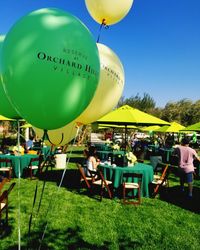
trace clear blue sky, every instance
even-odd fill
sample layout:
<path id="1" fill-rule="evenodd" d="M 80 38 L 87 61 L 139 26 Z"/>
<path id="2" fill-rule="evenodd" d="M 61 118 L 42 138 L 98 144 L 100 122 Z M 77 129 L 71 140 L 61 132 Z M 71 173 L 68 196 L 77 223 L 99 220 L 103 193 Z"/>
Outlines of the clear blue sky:
<path id="1" fill-rule="evenodd" d="M 200 13 L 200 0 L 135 0 L 131 10 L 123 20 L 111 26 L 107 29 L 103 29 L 101 35 L 100 42 L 111 48 L 119 57 L 125 69 L 125 86 L 123 96 L 128 97 L 138 94 L 141 96 L 147 92 L 155 101 L 157 107 L 164 107 L 167 102 L 172 101 L 178 101 L 185 98 L 195 101 L 200 99 Z M 78 17 L 90 30 L 96 41 L 98 34 L 99 24 L 95 22 L 87 11 L 84 0 L 0 0 L 0 33 L 5 35 L 16 21 L 26 14 L 34 10 L 46 7 L 56 7 L 64 10 Z"/>

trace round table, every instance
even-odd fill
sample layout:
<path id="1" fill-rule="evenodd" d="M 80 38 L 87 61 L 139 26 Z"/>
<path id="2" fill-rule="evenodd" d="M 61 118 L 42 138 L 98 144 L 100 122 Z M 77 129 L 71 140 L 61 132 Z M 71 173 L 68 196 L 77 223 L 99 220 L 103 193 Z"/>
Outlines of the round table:
<path id="1" fill-rule="evenodd" d="M 107 151 L 103 151 L 97 150 L 97 154 L 98 158 L 102 161 L 104 161 L 108 160 L 108 159 L 110 156 L 113 160 L 114 162 L 114 159 L 118 156 L 123 156 L 127 153 L 124 151 L 119 150 Z"/>
<path id="2" fill-rule="evenodd" d="M 149 197 L 149 183 L 151 183 L 153 179 L 153 167 L 150 165 L 142 163 L 136 163 L 133 167 L 129 166 L 130 167 L 114 167 L 106 164 L 104 165 L 100 164 L 100 169 L 102 169 L 103 173 L 105 178 L 112 181 L 113 183 L 113 187 L 115 190 L 119 188 L 121 186 L 122 182 L 122 176 L 124 172 L 131 173 L 142 173 L 143 175 L 142 184 L 142 188 L 141 193 L 143 197 Z"/>
<path id="3" fill-rule="evenodd" d="M 37 158 L 38 156 L 39 155 L 26 154 L 18 156 L 14 155 L 6 155 L 2 154 L 1 153 L 0 158 L 11 159 L 12 163 L 13 171 L 13 176 L 15 177 L 19 177 L 23 176 L 23 172 L 25 168 L 27 168 L 29 164 L 31 159 L 33 158 Z"/>

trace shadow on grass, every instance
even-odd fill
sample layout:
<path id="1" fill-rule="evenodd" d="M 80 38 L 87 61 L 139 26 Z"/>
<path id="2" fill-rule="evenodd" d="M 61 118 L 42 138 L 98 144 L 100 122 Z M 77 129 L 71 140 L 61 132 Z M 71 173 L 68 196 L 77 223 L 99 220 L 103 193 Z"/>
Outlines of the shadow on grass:
<path id="1" fill-rule="evenodd" d="M 70 189 L 78 189 L 79 187 L 80 179 L 80 175 L 78 169 L 67 169 L 65 173 L 64 179 L 63 179 L 61 187 L 62 186 L 63 186 Z M 54 182 L 58 184 L 56 185 L 59 185 L 63 174 L 63 169 L 59 169 L 61 170 L 54 170 L 45 172 L 41 175 L 40 176 L 40 180 L 46 181 L 49 182 Z"/>
<path id="2" fill-rule="evenodd" d="M 184 209 L 188 210 L 195 213 L 200 213 L 200 190 L 198 187 L 194 187 L 193 190 L 193 196 L 192 198 L 188 198 L 188 190 L 186 187 L 185 190 L 186 191 L 182 192 L 180 190 L 180 186 L 178 185 L 179 186 L 175 186 L 168 188 L 167 193 L 166 191 L 162 191 L 160 194 L 160 199 L 167 202 L 180 207 Z"/>
<path id="3" fill-rule="evenodd" d="M 192 199 L 189 199 L 187 195 L 188 194 L 188 190 L 189 189 L 185 188 L 185 192 L 180 192 L 180 187 L 178 184 L 177 186 L 169 187 L 166 193 L 166 189 L 161 190 L 160 195 L 160 199 L 167 202 L 185 209 L 195 213 L 200 213 L 200 189 L 198 186 L 194 186 L 193 191 L 193 195 Z M 67 188 L 69 192 L 70 191 L 79 193 L 84 195 L 88 195 L 89 194 L 87 188 L 83 190 L 80 186 L 80 174 L 78 170 L 79 169 L 67 169 L 61 186 Z M 59 185 L 63 172 L 63 170 L 53 170 L 46 173 L 45 173 L 39 178 L 42 180 L 47 181 L 51 181 L 57 183 L 57 185 Z M 93 190 L 93 195 L 90 196 L 94 198 L 96 194 L 100 194 L 98 190 Z M 120 199 L 120 194 L 117 194 L 119 197 Z M 176 180 L 175 176 L 173 180 Z"/>
<path id="4" fill-rule="evenodd" d="M 78 163 L 83 164 L 85 161 L 86 160 L 82 157 L 70 157 L 70 158 L 69 162 L 72 163 Z"/>
<path id="5" fill-rule="evenodd" d="M 67 169 L 61 185 L 61 187 L 63 187 L 67 188 L 68 191 L 77 193 L 88 196 L 97 200 L 100 200 L 100 187 L 96 186 L 98 187 L 94 186 L 91 190 L 88 190 L 88 189 L 84 182 L 80 182 L 80 173 L 78 169 Z M 44 174 L 40 176 L 40 180 L 42 180 L 48 182 L 54 182 L 59 186 L 62 178 L 63 170 L 51 170 L 53 171 L 49 171 L 46 173 L 42 173 Z M 107 192 L 105 192 L 103 196 L 105 197 L 103 198 L 109 198 Z"/>
<path id="6" fill-rule="evenodd" d="M 42 228 L 32 233 L 29 239 L 29 242 L 23 242 L 21 248 L 23 250 L 33 250 L 37 249 L 46 250 L 51 250 L 55 249 L 64 250 L 68 249 L 72 250 L 83 249 L 88 249 L 104 250 L 113 249 L 116 247 L 116 243 L 118 244 L 119 248 L 123 250 L 128 249 L 134 249 L 142 245 L 142 242 L 134 241 L 125 235 L 123 238 L 119 238 L 117 242 L 110 242 L 107 240 L 98 245 L 85 241 L 82 237 L 82 229 L 78 226 L 75 228 L 69 228 L 65 230 L 47 230 L 44 238 L 42 242 L 40 241 L 42 237 Z M 15 250 L 19 247 L 15 244 L 5 249 L 10 250 Z M 28 235 L 25 235 L 24 239 L 28 239 Z"/>
<path id="7" fill-rule="evenodd" d="M 42 242 L 41 243 L 42 233 L 42 226 L 41 229 L 32 233 L 29 239 L 30 239 L 27 245 L 27 242 L 22 243 L 22 245 L 21 249 L 32 250 L 36 249 L 49 250 L 58 249 L 63 250 L 68 249 L 72 250 L 81 249 L 90 249 L 105 250 L 110 249 L 110 247 L 111 243 L 106 241 L 101 243 L 101 245 L 96 245 L 85 241 L 81 236 L 82 231 L 79 227 L 73 228 L 69 228 L 65 230 L 49 230 L 47 229 L 45 236 Z M 13 245 L 6 249 L 9 250 L 13 250 L 18 249 L 18 245 Z M 27 235 L 23 238 L 27 239 L 29 235 Z"/>
<path id="8" fill-rule="evenodd" d="M 13 226 L 10 225 L 14 225 L 16 223 L 14 219 L 14 218 L 11 217 L 12 212 L 14 208 L 13 206 L 9 206 L 8 222 L 8 224 L 7 226 L 5 222 L 5 218 L 4 218 L 6 213 L 4 212 L 2 215 L 2 217 L 0 223 L 0 240 L 6 237 L 10 237 L 8 236 L 11 235 L 13 231 Z"/>
<path id="9" fill-rule="evenodd" d="M 6 226 L 4 220 L 2 220 L 0 226 L 0 240 L 4 238 L 9 236 L 11 234 L 12 230 L 13 229 L 10 225 Z"/>

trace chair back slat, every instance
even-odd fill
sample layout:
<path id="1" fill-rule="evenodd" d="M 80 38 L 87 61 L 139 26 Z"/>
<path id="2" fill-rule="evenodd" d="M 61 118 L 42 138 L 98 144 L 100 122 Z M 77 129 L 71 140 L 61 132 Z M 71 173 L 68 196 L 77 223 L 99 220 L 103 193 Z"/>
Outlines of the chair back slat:
<path id="1" fill-rule="evenodd" d="M 123 178 L 131 178 L 129 177 L 136 178 L 142 178 L 143 174 L 141 173 L 123 173 Z"/>
<path id="2" fill-rule="evenodd" d="M 13 182 L 9 187 L 7 191 L 8 191 L 8 196 L 16 184 L 16 182 Z"/>
<path id="3" fill-rule="evenodd" d="M 1 195 L 1 190 L 2 190 L 6 182 L 6 179 L 4 177 L 0 183 L 0 193 Z"/>
<path id="4" fill-rule="evenodd" d="M 8 192 L 9 191 L 5 190 L 0 197 L 0 204 L 4 202 L 7 203 L 6 201 L 8 197 Z M 1 205 L 0 207 L 1 209 Z"/>
<path id="5" fill-rule="evenodd" d="M 16 183 L 15 182 L 11 184 L 8 189 L 4 191 L 0 197 L 0 220 L 2 216 L 2 214 L 5 210 L 6 216 L 6 225 L 8 225 L 8 197 L 9 195 Z"/>
<path id="6" fill-rule="evenodd" d="M 108 186 L 112 184 L 112 182 L 110 181 L 108 182 L 104 177 L 104 176 L 101 170 L 99 169 L 98 169 L 95 171 L 89 170 L 89 172 L 92 177 L 92 185 L 100 185 L 101 187 L 100 198 L 102 201 L 103 195 L 103 191 L 106 189 L 108 193 L 109 198 L 112 199 L 112 195 L 113 197 L 110 187 Z"/>
<path id="7" fill-rule="evenodd" d="M 156 195 L 160 192 L 159 191 L 164 185 L 166 186 L 170 185 L 168 183 L 169 170 L 169 166 L 168 164 L 160 163 L 159 163 L 156 169 L 155 170 L 155 171 L 157 174 L 160 173 L 160 177 L 153 181 L 152 184 L 155 186 L 153 190 L 152 196 L 153 198 L 157 196 Z"/>
<path id="8" fill-rule="evenodd" d="M 37 179 L 36 178 L 34 171 L 35 170 L 37 170 L 37 174 L 38 172 L 40 175 L 41 171 L 40 164 L 41 164 L 41 160 L 39 154 L 38 157 L 32 158 L 31 158 L 27 169 L 27 173 L 31 180 L 33 179 Z"/>
<path id="9" fill-rule="evenodd" d="M 31 158 L 30 161 L 30 165 L 32 165 L 34 163 L 38 162 L 39 163 L 40 162 L 40 158 L 38 157 L 36 158 Z"/>
<path id="10" fill-rule="evenodd" d="M 78 163 L 76 164 L 81 176 L 81 177 L 84 181 L 87 187 L 87 188 L 91 188 L 91 186 L 89 182 L 86 177 L 85 172 L 84 174 L 83 168 L 81 164 Z"/>
<path id="11" fill-rule="evenodd" d="M 122 176 L 122 184 L 123 202 L 125 204 L 132 204 L 137 205 L 141 204 L 141 186 L 143 175 L 142 173 L 130 173 L 124 172 Z M 126 193 L 131 191 L 132 193 L 131 197 L 130 195 L 129 197 Z M 136 189 L 138 191 L 136 196 L 133 190 L 135 190 Z"/>
<path id="12" fill-rule="evenodd" d="M 5 163 L 6 168 L 8 166 L 12 166 L 12 162 L 11 159 L 4 158 L 0 158 L 0 166 L 1 164 L 1 163 Z"/>
<path id="13" fill-rule="evenodd" d="M 10 181 L 12 174 L 12 163 L 11 159 L 5 158 L 0 158 L 0 171 L 2 172 L 6 172 L 8 176 L 7 181 Z"/>

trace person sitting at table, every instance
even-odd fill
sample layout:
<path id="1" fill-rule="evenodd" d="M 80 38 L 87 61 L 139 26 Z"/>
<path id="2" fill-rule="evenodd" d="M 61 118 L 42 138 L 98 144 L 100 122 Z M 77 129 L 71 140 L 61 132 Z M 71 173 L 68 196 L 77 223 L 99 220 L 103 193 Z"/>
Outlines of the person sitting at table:
<path id="1" fill-rule="evenodd" d="M 95 146 L 90 146 L 88 151 L 86 165 L 87 169 L 87 173 L 86 173 L 89 177 L 90 175 L 90 174 L 88 170 L 96 171 L 97 168 L 100 163 L 100 161 L 97 157 L 96 154 L 96 150 Z"/>
<path id="2" fill-rule="evenodd" d="M 25 146 L 26 146 L 26 150 L 28 150 L 32 148 L 34 143 L 34 137 L 30 137 L 28 141 L 27 139 Z"/>

